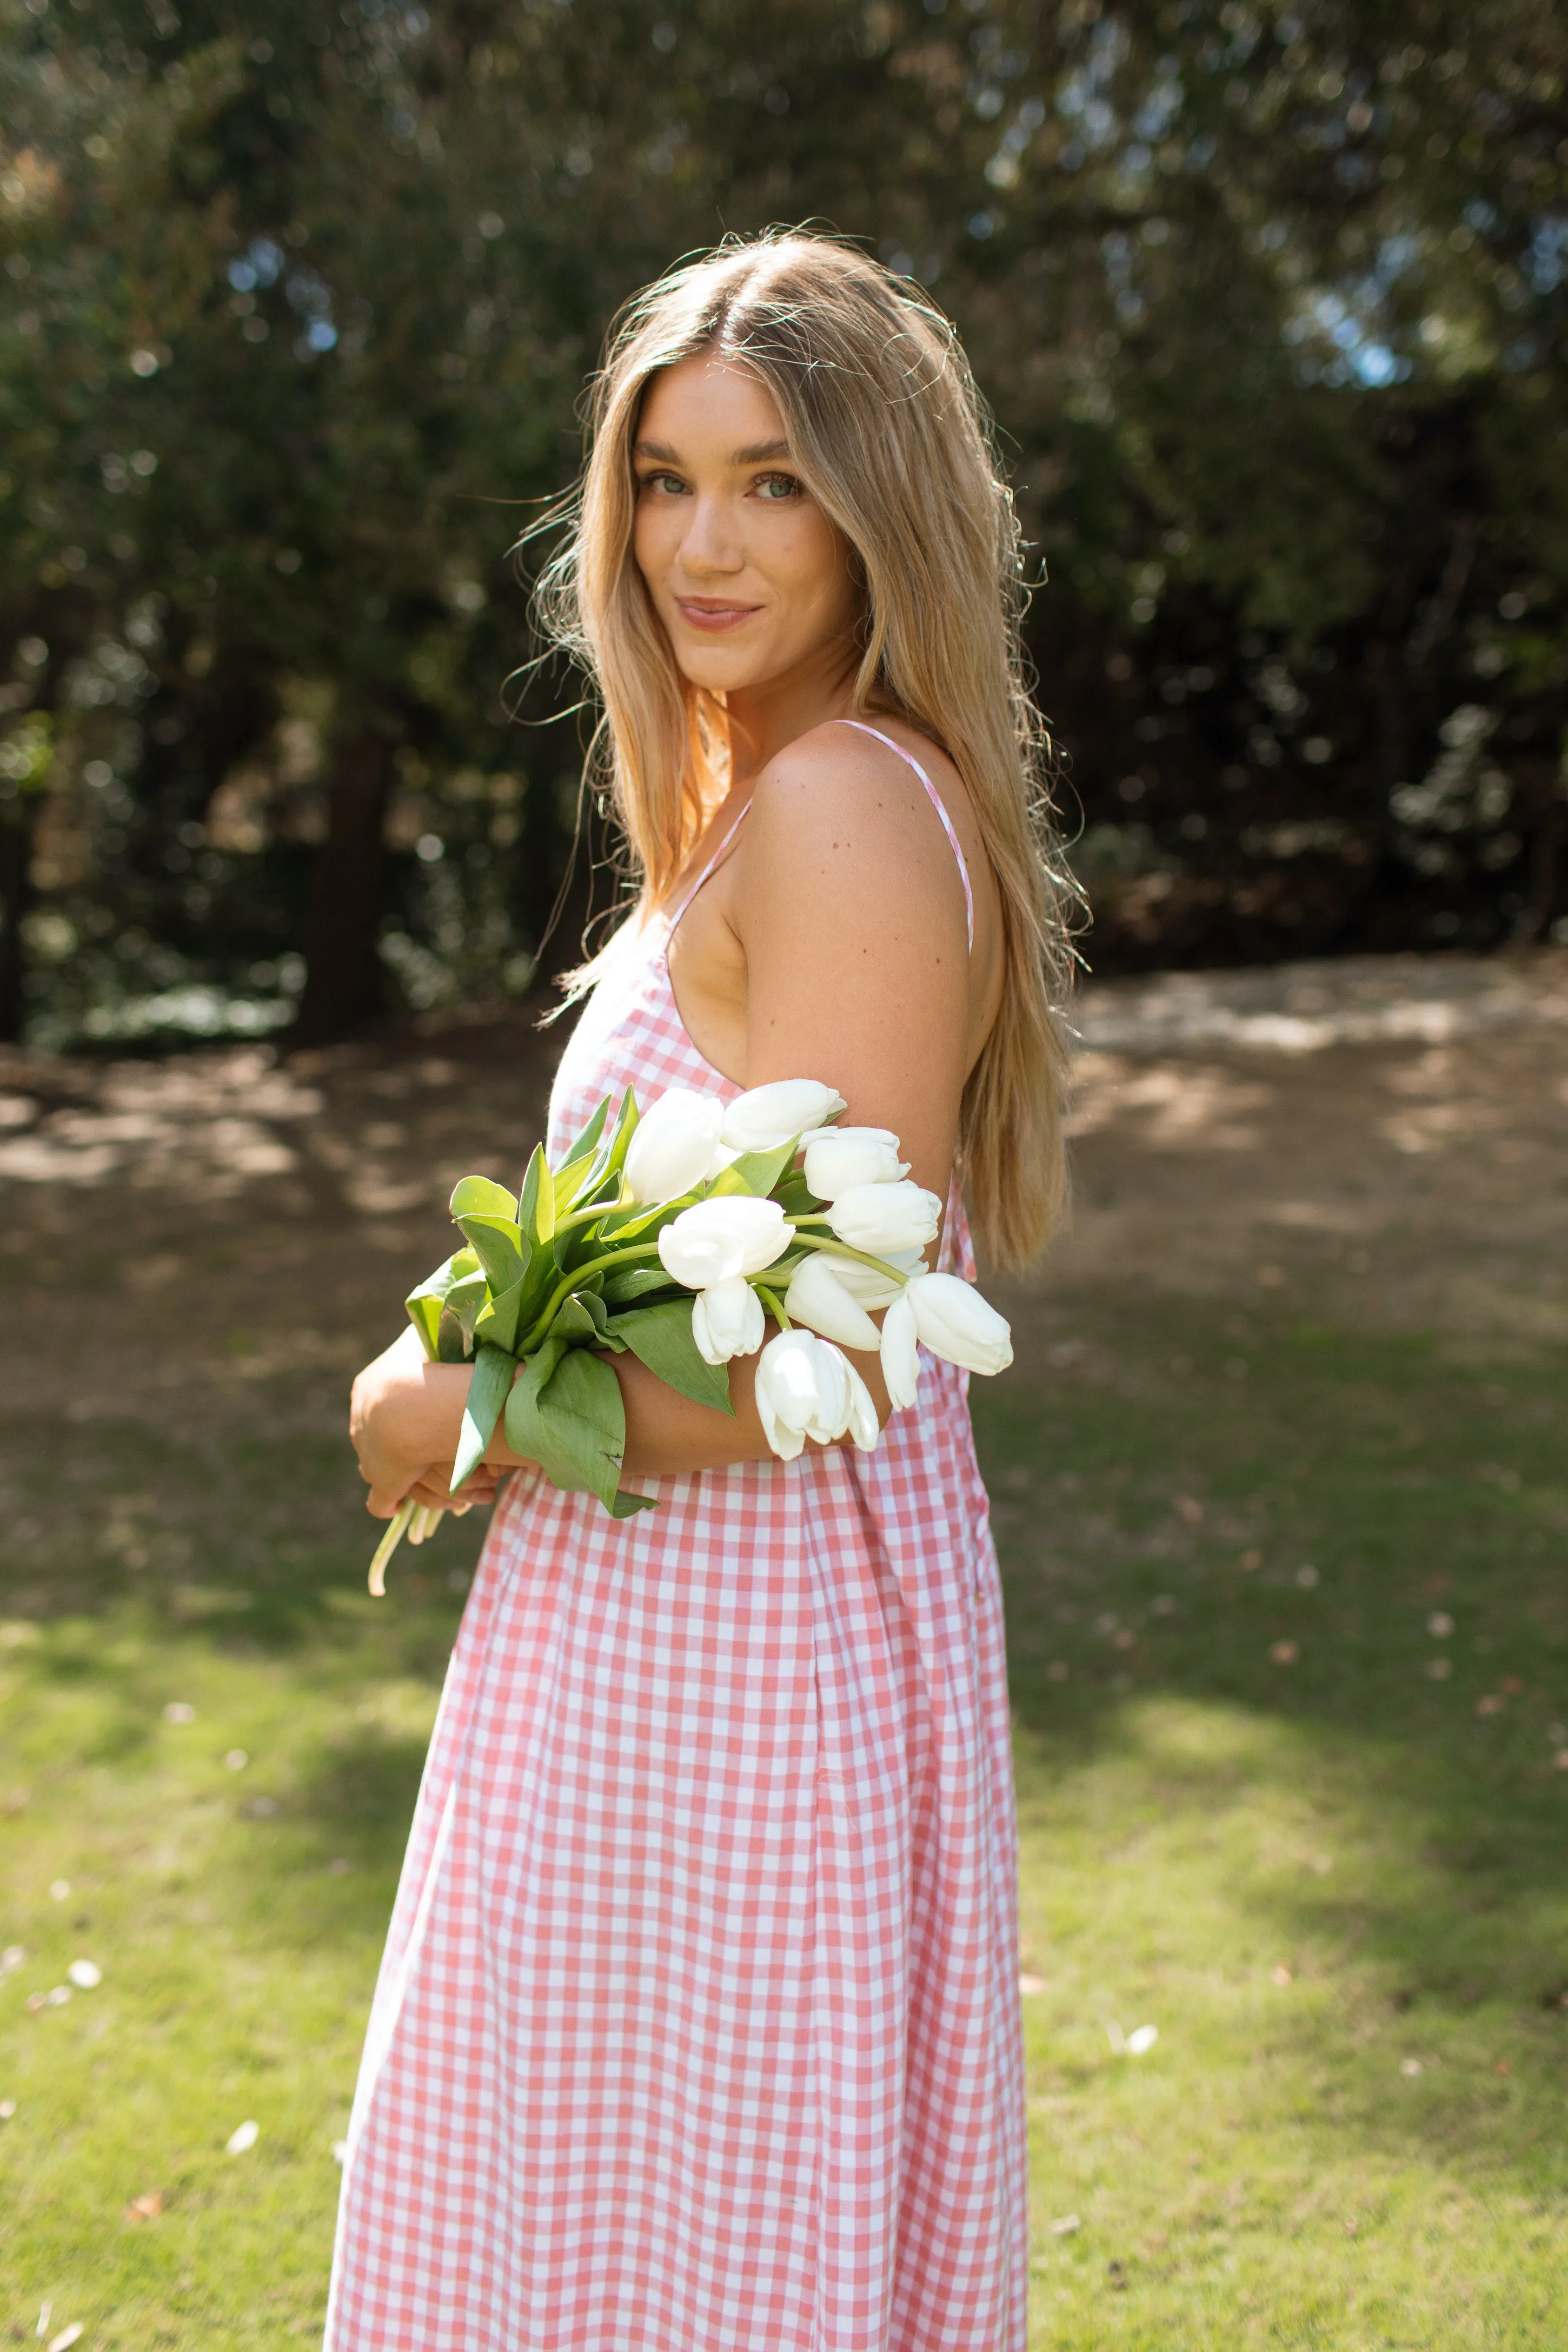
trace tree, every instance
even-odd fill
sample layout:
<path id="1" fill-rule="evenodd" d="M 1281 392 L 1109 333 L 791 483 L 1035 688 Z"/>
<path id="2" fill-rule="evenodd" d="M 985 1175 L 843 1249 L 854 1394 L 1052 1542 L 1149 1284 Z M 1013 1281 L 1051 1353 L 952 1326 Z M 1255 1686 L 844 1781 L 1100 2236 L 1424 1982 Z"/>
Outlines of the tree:
<path id="1" fill-rule="evenodd" d="M 86 940 L 103 907 L 142 948 L 112 968 L 242 975 L 305 947 L 301 1035 L 335 1034 L 374 1010 L 389 968 L 417 992 L 527 967 L 561 877 L 580 737 L 569 680 L 534 675 L 509 730 L 502 683 L 530 650 L 504 549 L 574 468 L 576 394 L 616 302 L 679 252 L 773 220 L 815 217 L 863 236 L 953 310 L 1001 419 L 1027 526 L 1051 572 L 1029 625 L 1043 691 L 1070 758 L 1102 961 L 1541 933 L 1559 908 L 1568 447 L 1563 426 L 1563 27 L 1510 1 L 1314 5 L 784 0 L 759 24 L 730 0 L 447 0 L 428 14 L 367 0 L 142 11 L 129 0 L 35 1 L 7 20 L 5 254 L 27 336 L 0 341 L 0 409 L 16 448 L 0 593 L 8 641 L 48 646 L 42 669 L 13 657 L 10 710 L 54 718 L 53 793 L 83 803 L 80 988 L 110 985 L 110 961 Z M 218 820 L 241 782 L 260 795 L 245 826 Z"/>

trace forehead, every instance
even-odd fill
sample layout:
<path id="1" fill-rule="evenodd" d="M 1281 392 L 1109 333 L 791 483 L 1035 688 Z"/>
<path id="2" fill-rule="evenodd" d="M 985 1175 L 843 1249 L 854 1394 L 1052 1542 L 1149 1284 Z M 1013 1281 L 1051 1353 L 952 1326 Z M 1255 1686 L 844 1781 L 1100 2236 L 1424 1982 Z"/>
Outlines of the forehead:
<path id="1" fill-rule="evenodd" d="M 648 383 L 638 422 L 637 441 L 654 441 L 686 451 L 713 452 L 725 457 L 743 446 L 786 439 L 786 429 L 771 394 L 754 375 L 719 358 L 701 353 L 658 373 Z"/>

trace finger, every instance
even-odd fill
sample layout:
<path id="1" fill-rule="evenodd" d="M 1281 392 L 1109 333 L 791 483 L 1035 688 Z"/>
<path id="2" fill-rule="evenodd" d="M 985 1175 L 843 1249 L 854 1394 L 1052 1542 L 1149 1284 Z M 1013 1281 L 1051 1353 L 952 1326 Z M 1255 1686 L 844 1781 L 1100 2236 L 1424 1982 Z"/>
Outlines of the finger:
<path id="1" fill-rule="evenodd" d="M 366 1509 L 370 1515 L 381 1519 L 390 1519 L 395 1516 L 405 1497 L 406 1488 L 388 1484 L 378 1486 L 372 1482 L 371 1490 L 366 1499 Z"/>

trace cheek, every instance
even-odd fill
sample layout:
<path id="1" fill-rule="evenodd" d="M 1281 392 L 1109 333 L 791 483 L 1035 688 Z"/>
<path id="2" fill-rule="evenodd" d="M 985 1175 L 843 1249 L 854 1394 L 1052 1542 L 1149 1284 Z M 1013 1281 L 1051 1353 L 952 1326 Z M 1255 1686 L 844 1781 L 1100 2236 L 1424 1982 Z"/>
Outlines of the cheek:
<path id="1" fill-rule="evenodd" d="M 793 518 L 785 546 L 780 550 L 780 572 L 787 574 L 790 586 L 818 608 L 835 611 L 858 604 L 850 548 L 838 531 L 819 510 L 807 509 Z"/>
<path id="2" fill-rule="evenodd" d="M 635 511 L 631 550 L 638 569 L 651 586 L 667 565 L 679 536 L 669 503 L 662 507 L 650 500 L 639 499 Z"/>

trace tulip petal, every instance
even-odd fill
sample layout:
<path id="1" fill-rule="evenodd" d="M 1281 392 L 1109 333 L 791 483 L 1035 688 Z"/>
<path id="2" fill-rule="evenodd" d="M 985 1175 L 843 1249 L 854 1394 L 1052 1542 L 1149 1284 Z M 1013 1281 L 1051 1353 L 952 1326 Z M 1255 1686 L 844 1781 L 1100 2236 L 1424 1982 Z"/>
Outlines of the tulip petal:
<path id="1" fill-rule="evenodd" d="M 1008 1322 L 969 1283 L 949 1273 L 931 1273 L 913 1277 L 905 1289 L 919 1338 L 931 1353 L 977 1374 L 992 1376 L 1005 1369 L 1014 1359 Z"/>
<path id="2" fill-rule="evenodd" d="M 881 1433 L 875 1404 L 868 1387 L 854 1366 L 846 1363 L 849 1392 L 849 1416 L 847 1425 L 847 1433 L 859 1450 L 874 1451 Z"/>
<path id="3" fill-rule="evenodd" d="M 813 1252 L 795 1270 L 785 1291 L 784 1305 L 791 1320 L 845 1346 L 869 1352 L 879 1347 L 879 1334 L 869 1316 L 839 1278 L 837 1267 L 826 1255 Z"/>
<path id="4" fill-rule="evenodd" d="M 899 1411 L 915 1403 L 920 1376 L 917 1329 L 912 1304 L 907 1287 L 887 1310 L 881 1328 L 880 1357 L 884 1381 L 893 1408 Z"/>
<path id="5" fill-rule="evenodd" d="M 726 1108 L 721 1137 L 725 1145 L 740 1152 L 770 1150 L 806 1130 L 823 1125 L 847 1108 L 843 1098 L 833 1087 L 809 1078 L 777 1081 L 743 1092 Z"/>

